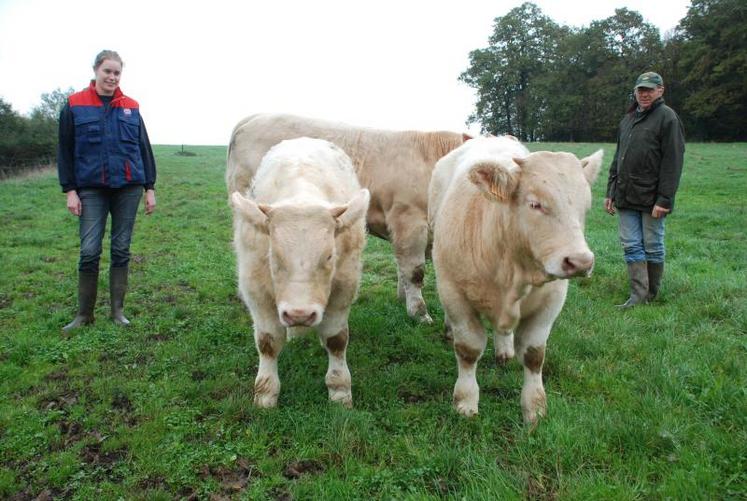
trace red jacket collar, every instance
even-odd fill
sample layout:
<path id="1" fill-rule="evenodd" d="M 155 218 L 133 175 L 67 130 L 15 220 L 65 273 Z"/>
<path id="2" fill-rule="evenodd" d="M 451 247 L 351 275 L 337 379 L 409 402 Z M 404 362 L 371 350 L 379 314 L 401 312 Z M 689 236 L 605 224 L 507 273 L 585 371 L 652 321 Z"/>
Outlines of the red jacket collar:
<path id="1" fill-rule="evenodd" d="M 88 90 L 96 100 L 100 103 L 102 103 L 96 91 L 95 84 L 95 80 L 91 79 Z M 124 95 L 118 85 L 114 92 L 112 101 L 122 98 Z"/>

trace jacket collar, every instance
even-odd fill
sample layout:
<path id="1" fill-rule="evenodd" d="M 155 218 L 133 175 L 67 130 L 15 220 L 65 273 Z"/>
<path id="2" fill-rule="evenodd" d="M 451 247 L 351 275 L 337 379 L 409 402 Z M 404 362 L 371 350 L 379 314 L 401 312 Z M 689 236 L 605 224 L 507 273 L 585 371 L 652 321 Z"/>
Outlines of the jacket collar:
<path id="1" fill-rule="evenodd" d="M 91 79 L 88 90 L 92 95 L 99 103 L 103 104 L 96 90 L 95 85 L 95 80 Z M 119 86 L 117 86 L 112 97 L 112 103 L 116 100 L 121 99 L 124 95 L 121 90 Z"/>

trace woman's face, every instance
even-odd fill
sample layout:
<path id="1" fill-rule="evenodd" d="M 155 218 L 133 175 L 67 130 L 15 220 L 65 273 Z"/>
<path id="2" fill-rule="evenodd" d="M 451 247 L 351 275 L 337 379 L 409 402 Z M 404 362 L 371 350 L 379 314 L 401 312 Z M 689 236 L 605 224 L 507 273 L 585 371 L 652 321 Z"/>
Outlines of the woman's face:
<path id="1" fill-rule="evenodd" d="M 101 95 L 105 95 L 109 96 L 113 95 L 115 90 L 118 86 L 121 75 L 122 67 L 118 61 L 110 59 L 105 59 L 98 68 L 95 69 L 95 85 L 97 93 Z"/>

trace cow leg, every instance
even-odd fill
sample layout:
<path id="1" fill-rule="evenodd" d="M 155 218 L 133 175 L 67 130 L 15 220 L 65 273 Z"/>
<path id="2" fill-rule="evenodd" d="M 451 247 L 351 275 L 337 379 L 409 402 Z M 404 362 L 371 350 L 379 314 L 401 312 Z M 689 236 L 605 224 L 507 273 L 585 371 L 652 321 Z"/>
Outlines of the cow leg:
<path id="1" fill-rule="evenodd" d="M 494 341 L 495 357 L 497 365 L 504 365 L 515 356 L 514 341 L 514 336 L 513 331 L 505 331 L 495 328 Z"/>
<path id="2" fill-rule="evenodd" d="M 452 340 L 453 342 L 453 329 L 447 313 L 445 311 L 444 313 L 444 338 L 447 340 Z"/>
<path id="3" fill-rule="evenodd" d="M 475 318 L 465 322 L 456 322 L 452 323 L 454 339 L 454 349 L 456 357 L 458 370 L 458 377 L 454 387 L 453 400 L 456 411 L 460 414 L 470 417 L 478 413 L 479 391 L 479 386 L 476 379 L 477 364 L 483 353 L 487 343 L 487 338 L 480 322 Z"/>
<path id="4" fill-rule="evenodd" d="M 255 344 L 259 355 L 259 365 L 254 387 L 254 405 L 261 408 L 270 408 L 276 406 L 280 388 L 277 364 L 278 357 L 286 341 L 286 331 L 279 323 L 267 323 L 255 322 L 254 331 Z"/>
<path id="5" fill-rule="evenodd" d="M 553 322 L 558 313 L 550 314 L 546 311 L 527 319 L 522 320 L 518 327 L 515 341 L 516 347 L 516 353 L 524 368 L 524 380 L 521 395 L 521 404 L 524 421 L 528 423 L 535 423 L 538 418 L 546 415 L 546 396 L 542 379 L 542 371 L 545 355 L 546 344 Z"/>
<path id="6" fill-rule="evenodd" d="M 425 252 L 428 242 L 428 234 L 426 213 L 401 207 L 388 214 L 387 221 L 390 231 L 398 268 L 398 296 L 405 299 L 407 311 L 409 316 L 425 323 L 432 323 L 432 319 L 428 313 L 426 304 L 423 298 L 422 293 L 425 271 Z"/>
<path id="7" fill-rule="evenodd" d="M 348 321 L 348 309 L 341 313 L 331 312 L 327 309 L 324 318 L 318 329 L 320 341 L 328 354 L 328 370 L 325 377 L 325 381 L 328 391 L 330 401 L 339 403 L 348 408 L 352 408 L 351 375 L 346 360 L 346 351 L 349 338 Z"/>
<path id="8" fill-rule="evenodd" d="M 445 277 L 437 283 L 438 291 L 453 338 L 453 345 L 457 363 L 458 374 L 453 393 L 453 404 L 455 409 L 459 414 L 469 417 L 478 413 L 479 387 L 476 378 L 477 363 L 482 355 L 487 343 L 487 338 L 478 314 L 469 304 L 457 288 L 453 286 L 449 280 Z"/>

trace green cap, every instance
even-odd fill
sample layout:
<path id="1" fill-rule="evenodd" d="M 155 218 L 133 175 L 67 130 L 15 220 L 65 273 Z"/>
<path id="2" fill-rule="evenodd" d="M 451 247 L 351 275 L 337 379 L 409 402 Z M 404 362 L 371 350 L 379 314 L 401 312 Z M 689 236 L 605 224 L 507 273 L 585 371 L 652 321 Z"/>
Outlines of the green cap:
<path id="1" fill-rule="evenodd" d="M 637 79 L 635 84 L 635 88 L 642 87 L 651 88 L 655 88 L 658 86 L 663 86 L 663 81 L 662 77 L 658 74 L 654 72 L 647 72 L 640 75 Z"/>

